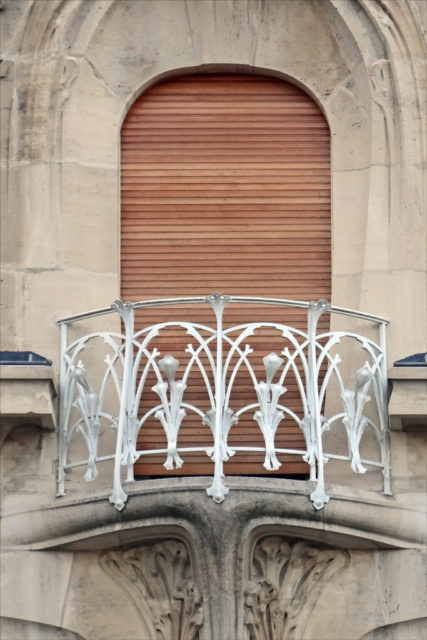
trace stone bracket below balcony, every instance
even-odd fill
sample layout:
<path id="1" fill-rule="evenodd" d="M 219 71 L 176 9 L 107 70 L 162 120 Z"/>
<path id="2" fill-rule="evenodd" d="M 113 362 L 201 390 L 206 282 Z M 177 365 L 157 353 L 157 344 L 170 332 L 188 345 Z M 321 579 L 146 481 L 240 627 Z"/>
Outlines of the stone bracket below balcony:
<path id="1" fill-rule="evenodd" d="M 52 365 L 0 365 L 1 402 L 0 407 L 1 424 L 11 427 L 21 424 L 34 424 L 39 426 L 43 429 L 52 430 L 56 429 L 56 393 L 53 381 Z"/>
<path id="2" fill-rule="evenodd" d="M 221 506 L 206 499 L 205 490 L 209 483 L 209 477 L 173 478 L 153 479 L 135 482 L 128 488 L 129 496 L 128 505 L 123 512 L 111 509 L 105 492 L 94 492 L 84 498 L 66 496 L 26 513 L 19 509 L 3 516 L 3 549 L 31 549 L 36 550 L 113 548 L 128 544 L 153 528 L 177 526 L 195 528 L 201 533 L 205 547 L 210 540 L 215 548 L 225 548 L 227 539 L 236 538 L 236 545 L 248 528 L 281 526 L 292 536 L 338 547 L 360 549 L 390 549 L 425 548 L 425 512 L 388 496 L 382 496 L 358 489 L 328 485 L 331 500 L 326 511 L 314 511 L 307 498 L 315 483 L 287 479 L 238 477 L 229 477 L 230 494 Z"/>
<path id="3" fill-rule="evenodd" d="M 427 429 L 427 366 L 417 367 L 409 367 L 395 366 L 388 370 L 389 385 L 391 389 L 391 394 L 389 404 L 390 427 L 394 431 Z"/>

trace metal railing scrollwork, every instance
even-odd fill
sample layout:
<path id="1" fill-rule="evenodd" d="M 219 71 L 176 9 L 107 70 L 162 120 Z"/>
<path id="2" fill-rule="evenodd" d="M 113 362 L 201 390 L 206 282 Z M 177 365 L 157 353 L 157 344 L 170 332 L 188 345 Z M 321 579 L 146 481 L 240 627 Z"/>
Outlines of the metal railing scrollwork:
<path id="1" fill-rule="evenodd" d="M 169 470 L 185 465 L 186 453 L 202 452 L 214 462 L 213 482 L 206 492 L 219 504 L 229 492 L 224 475 L 224 462 L 241 452 L 264 451 L 264 470 L 277 470 L 282 464 L 279 459 L 282 454 L 299 456 L 310 466 L 310 480 L 316 484 L 310 497 L 317 510 L 330 500 L 325 491 L 324 466 L 329 459 L 348 461 L 354 473 L 364 473 L 368 467 L 382 469 L 385 493 L 390 495 L 390 480 L 386 358 L 386 320 L 369 314 L 333 307 L 324 300 L 310 302 L 229 296 L 216 293 L 206 297 L 180 298 L 132 303 L 117 301 L 108 308 L 61 319 L 61 366 L 58 495 L 64 495 L 66 474 L 76 467 L 86 467 L 85 481 L 97 478 L 99 463 L 109 460 L 114 464 L 113 488 L 110 500 L 120 511 L 128 500 L 122 484 L 134 481 L 134 465 L 141 456 L 165 454 L 164 467 Z M 224 308 L 234 305 L 263 304 L 307 310 L 307 332 L 285 324 L 258 321 L 223 327 Z M 192 322 L 169 320 L 135 330 L 135 311 L 159 307 L 194 304 L 210 306 L 215 316 L 214 326 Z M 350 331 L 318 332 L 318 320 L 324 312 L 345 315 L 370 324 L 380 333 L 377 341 Z M 68 340 L 69 327 L 78 327 L 79 322 L 114 313 L 121 318 L 122 332 L 100 331 Z M 262 356 L 262 366 L 254 367 L 251 339 L 265 328 L 277 332 L 282 342 L 280 349 Z M 275 446 L 276 432 L 283 420 L 293 420 L 304 436 L 305 450 Z M 258 426 L 263 440 L 263 447 L 230 442 L 230 434 L 243 417 Z M 212 445 L 179 443 L 183 422 L 190 413 L 210 435 Z M 184 357 L 177 353 L 162 353 L 155 344 L 159 336 L 167 330 L 182 330 L 188 337 Z M 138 449 L 138 434 L 153 420 L 162 427 L 167 443 L 164 449 Z M 343 361 L 336 349 L 344 340 L 356 345 L 364 357 L 350 377 L 343 374 Z M 324 451 L 324 431 L 340 427 L 349 445 L 345 456 Z M 244 373 L 247 387 L 253 390 L 252 402 L 238 407 L 233 402 L 233 391 Z M 361 454 L 361 441 L 368 431 L 374 436 L 378 450 L 378 460 L 365 459 Z M 302 410 L 298 416 L 286 403 L 287 384 L 291 377 L 299 393 Z M 199 407 L 188 392 L 196 379 L 203 390 L 205 401 Z M 114 450 L 100 452 L 101 434 L 107 430 L 116 442 Z M 324 415 L 327 393 L 334 395 L 339 411 L 329 416 Z M 73 446 L 84 443 L 87 455 L 73 462 Z M 147 411 L 141 409 L 147 390 L 158 399 Z M 97 344 L 94 354 L 86 360 L 88 349 Z M 266 472 L 255 468 L 254 475 Z M 128 470 L 123 480 L 122 469 Z"/>

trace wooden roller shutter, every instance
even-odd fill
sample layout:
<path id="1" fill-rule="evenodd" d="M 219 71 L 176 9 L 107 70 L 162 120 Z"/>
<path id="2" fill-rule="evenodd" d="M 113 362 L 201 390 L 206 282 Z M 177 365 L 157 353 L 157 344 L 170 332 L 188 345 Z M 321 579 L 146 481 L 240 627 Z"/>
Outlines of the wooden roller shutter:
<path id="1" fill-rule="evenodd" d="M 322 113 L 310 97 L 293 85 L 270 77 L 238 75 L 195 75 L 162 82 L 146 91 L 132 106 L 122 127 L 121 240 L 121 299 L 134 301 L 153 298 L 204 295 L 217 291 L 230 294 L 310 300 L 331 297 L 330 256 L 330 139 L 328 125 Z M 154 460 L 146 455 L 136 465 L 136 475 L 200 475 L 212 473 L 213 464 L 205 456 L 186 454 L 183 469 L 168 472 L 163 467 L 164 457 Z M 154 309 L 138 315 L 137 326 L 169 319 L 194 320 L 212 324 L 214 317 L 210 308 L 198 309 L 168 308 L 165 313 Z M 254 320 L 279 321 L 277 307 L 228 307 L 225 318 L 226 326 Z M 235 454 L 225 466 L 226 474 L 264 474 L 263 454 Z M 207 444 L 212 442 L 209 432 L 197 416 L 184 418 L 178 445 L 194 446 L 195 438 Z M 259 446 L 262 439 L 252 414 L 231 429 L 231 443 Z M 304 448 L 304 440 L 296 423 L 285 418 L 276 433 L 276 445 L 289 448 Z M 166 440 L 159 422 L 153 419 L 139 435 L 139 448 L 164 448 Z M 283 464 L 278 474 L 306 474 L 307 468 L 299 457 L 278 455 Z M 160 350 L 178 357 L 189 340 L 171 331 Z M 290 309 L 280 320 L 306 330 L 306 313 Z M 297 413 L 301 413 L 296 384 L 290 380 L 284 403 Z M 268 332 L 254 340 L 263 355 L 277 349 L 272 335 Z M 186 391 L 187 401 L 193 399 L 207 409 L 201 387 L 194 381 L 194 388 Z M 254 402 L 254 390 L 248 385 L 239 392 L 243 402 Z M 158 398 L 144 395 L 144 412 Z M 329 317 L 321 318 L 321 327 L 328 330 Z M 259 357 L 260 380 L 262 361 Z"/>

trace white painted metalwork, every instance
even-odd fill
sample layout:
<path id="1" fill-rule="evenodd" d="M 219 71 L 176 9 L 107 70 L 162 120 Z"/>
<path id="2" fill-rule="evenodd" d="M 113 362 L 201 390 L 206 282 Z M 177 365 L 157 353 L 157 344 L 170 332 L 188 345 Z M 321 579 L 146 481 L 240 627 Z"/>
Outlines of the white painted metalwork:
<path id="1" fill-rule="evenodd" d="M 122 485 L 122 467 L 128 468 L 126 482 L 133 482 L 133 464 L 142 456 L 166 453 L 165 469 L 181 468 L 187 452 L 203 452 L 214 461 L 214 478 L 206 492 L 219 504 L 229 492 L 224 476 L 224 462 L 241 451 L 265 451 L 265 470 L 276 470 L 281 467 L 280 454 L 290 454 L 302 457 L 310 466 L 310 480 L 317 484 L 310 497 L 316 510 L 321 508 L 330 500 L 325 491 L 324 466 L 329 459 L 349 461 L 353 471 L 364 474 L 367 467 L 383 469 L 384 493 L 390 494 L 390 478 L 386 359 L 386 320 L 372 315 L 331 306 L 324 300 L 308 303 L 299 301 L 231 296 L 216 293 L 206 297 L 180 298 L 132 303 L 117 301 L 110 307 L 61 319 L 61 366 L 58 495 L 64 495 L 66 472 L 75 467 L 86 467 L 85 480 L 93 480 L 98 476 L 97 464 L 109 460 L 114 461 L 114 482 L 110 500 L 120 511 L 128 499 Z M 223 310 L 232 303 L 263 304 L 307 309 L 307 333 L 281 323 L 251 322 L 223 329 Z M 207 303 L 213 310 L 217 322 L 213 327 L 190 322 L 162 322 L 134 332 L 134 318 L 136 309 Z M 349 331 L 332 331 L 318 334 L 318 320 L 323 313 L 338 313 L 373 324 L 379 329 L 379 342 Z M 258 330 L 267 329 L 277 330 L 283 344 L 280 354 L 273 352 L 263 356 L 265 379 L 258 380 L 251 358 L 254 351 L 249 342 Z M 112 313 L 119 314 L 124 333 L 105 331 L 87 334 L 69 342 L 66 329 L 76 323 Z M 229 432 L 243 414 L 251 415 L 263 435 L 264 447 L 228 445 Z M 211 432 L 213 445 L 179 446 L 180 429 L 185 416 L 194 413 Z M 344 340 L 349 340 L 365 353 L 366 362 L 351 375 L 352 384 L 345 382 L 336 348 Z M 275 433 L 283 419 L 293 419 L 304 435 L 306 446 L 304 450 L 276 448 Z M 167 439 L 167 449 L 137 450 L 137 438 L 147 421 L 153 417 L 161 423 Z M 161 353 L 154 343 L 163 330 L 183 329 L 190 338 L 184 354 Z M 348 443 L 348 456 L 324 452 L 323 432 L 343 424 Z M 194 376 L 196 371 L 211 408 L 204 410 L 185 400 L 190 374 Z M 233 389 L 242 370 L 253 390 L 253 402 L 243 407 L 233 407 Z M 105 369 L 100 380 L 94 385 L 92 373 L 99 373 L 100 356 L 92 368 L 83 360 L 85 348 L 103 340 Z M 297 385 L 302 403 L 302 415 L 297 415 L 286 406 L 286 381 L 292 376 Z M 378 461 L 361 458 L 360 444 L 368 427 L 377 440 L 379 452 Z M 327 391 L 333 380 L 341 402 L 341 411 L 327 418 L 323 413 Z M 100 456 L 101 431 L 107 426 L 115 435 L 115 450 Z M 86 444 L 87 458 L 72 462 L 72 444 L 79 439 Z M 159 397 L 159 403 L 144 413 L 140 402 L 149 389 Z M 181 379 L 176 378 L 181 361 L 183 368 Z M 154 385 L 148 382 L 153 375 L 157 381 Z M 254 469 L 254 476 L 263 471 Z"/>

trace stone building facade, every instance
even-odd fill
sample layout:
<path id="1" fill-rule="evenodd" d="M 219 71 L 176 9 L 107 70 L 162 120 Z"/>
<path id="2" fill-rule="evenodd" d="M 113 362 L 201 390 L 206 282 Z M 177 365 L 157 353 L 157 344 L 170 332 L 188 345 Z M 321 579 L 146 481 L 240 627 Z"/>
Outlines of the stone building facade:
<path id="1" fill-rule="evenodd" d="M 332 304 L 388 318 L 387 356 L 389 363 L 425 350 L 427 325 L 425 181 L 426 3 L 421 0 L 4 0 L 1 7 L 2 37 L 2 173 L 3 349 L 36 352 L 52 361 L 52 365 L 2 366 L 2 447 L 3 499 L 2 640 L 62 638 L 96 640 L 336 640 L 417 640 L 425 637 L 425 478 L 426 368 L 389 368 L 391 435 L 391 495 L 381 495 L 381 482 L 375 474 L 350 475 L 330 459 L 326 475 L 329 503 L 315 511 L 309 497 L 313 482 L 263 477 L 229 477 L 230 494 L 220 505 L 206 496 L 207 478 L 154 478 L 128 484 L 128 504 L 120 511 L 110 505 L 110 472 L 102 470 L 96 481 L 88 484 L 74 470 L 65 496 L 56 497 L 60 331 L 56 321 L 72 314 L 108 305 L 120 296 L 120 127 L 132 103 L 145 90 L 162 79 L 188 74 L 220 72 L 269 75 L 298 85 L 313 98 L 325 115 L 331 131 L 332 208 Z M 326 402 L 334 406 L 340 399 L 330 394 Z M 342 320 L 332 320 L 332 328 L 342 329 Z M 104 330 L 104 318 L 96 330 Z"/>

